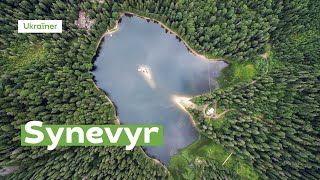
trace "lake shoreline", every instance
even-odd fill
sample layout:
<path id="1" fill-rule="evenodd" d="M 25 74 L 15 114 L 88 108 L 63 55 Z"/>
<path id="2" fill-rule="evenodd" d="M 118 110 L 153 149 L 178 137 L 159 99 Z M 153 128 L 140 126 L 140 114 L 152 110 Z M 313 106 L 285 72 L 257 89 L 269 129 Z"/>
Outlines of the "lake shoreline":
<path id="1" fill-rule="evenodd" d="M 138 148 L 142 151 L 145 156 L 154 162 L 159 164 L 165 169 L 166 169 L 168 174 L 170 174 L 170 172 L 169 172 L 167 167 L 162 163 L 160 159 L 154 157 L 150 157 L 148 154 L 146 154 L 145 150 L 141 147 L 140 146 L 136 148 Z M 121 122 L 118 116 L 117 115 L 116 108 L 112 100 L 106 95 L 105 96 L 107 99 L 111 104 L 115 112 L 115 114 L 114 119 L 115 117 L 114 124 L 116 125 L 120 125 L 121 123 Z M 95 81 L 93 79 L 92 81 L 96 89 L 100 91 L 105 92 L 97 86 Z"/>
<path id="2" fill-rule="evenodd" d="M 113 33 L 114 33 L 119 30 L 120 26 L 121 20 L 123 17 L 124 16 L 134 16 L 139 17 L 145 20 L 160 24 L 161 28 L 163 28 L 169 32 L 169 33 L 174 35 L 179 38 L 179 41 L 182 42 L 189 52 L 190 52 L 203 60 L 208 61 L 212 60 L 213 61 L 223 61 L 228 64 L 229 64 L 228 60 L 220 58 L 212 58 L 214 59 L 208 58 L 204 55 L 199 53 L 188 45 L 184 39 L 177 33 L 171 29 L 163 23 L 155 19 L 144 16 L 131 12 L 126 11 L 121 13 L 120 12 L 120 17 L 116 22 L 116 23 L 115 27 L 110 30 L 107 30 L 100 38 L 97 43 L 96 49 L 98 50 L 101 43 L 101 42 L 105 36 L 110 35 Z"/>
<path id="3" fill-rule="evenodd" d="M 110 30 L 105 31 L 105 33 L 103 33 L 103 34 L 100 38 L 97 43 L 96 48 L 98 50 L 101 43 L 101 42 L 105 36 L 110 35 L 115 32 L 119 30 L 120 26 L 119 25 L 119 20 L 117 20 L 116 23 L 115 27 Z M 121 15 L 120 20 L 122 17 Z"/>
<path id="4" fill-rule="evenodd" d="M 121 19 L 125 16 L 136 16 L 148 21 L 152 21 L 156 23 L 160 24 L 161 28 L 163 28 L 169 32 L 170 33 L 178 37 L 180 42 L 182 42 L 189 52 L 202 59 L 202 60 L 209 61 L 211 60 L 216 61 L 222 61 L 228 64 L 230 63 L 227 60 L 223 59 L 212 59 L 208 58 L 204 55 L 197 52 L 187 44 L 185 40 L 177 33 L 171 29 L 163 23 L 157 20 L 131 12 L 127 11 L 120 13 L 120 17 L 116 22 L 115 26 L 111 30 L 107 30 L 100 38 L 97 43 L 97 51 L 99 51 L 100 44 L 101 44 L 104 37 L 112 34 L 118 31 L 120 27 Z M 180 101 L 185 99 L 188 98 L 189 100 L 193 97 L 176 96 L 174 96 L 171 98 L 174 103 L 178 105 L 178 107 L 188 114 L 189 117 L 193 126 L 198 129 L 196 122 L 193 117 L 190 113 L 186 108 L 186 107 L 181 104 Z M 116 117 L 117 123 L 120 124 L 120 121 L 116 115 Z M 106 96 L 109 101 L 113 104 L 111 100 L 110 100 L 108 96 Z M 95 86 L 100 90 L 97 86 L 94 81 Z M 195 95 L 197 96 L 192 96 L 195 97 L 200 95 Z"/>
<path id="5" fill-rule="evenodd" d="M 189 100 L 193 99 L 192 98 L 192 97 L 183 96 L 179 96 L 173 95 L 171 98 L 171 99 L 179 108 L 180 109 L 182 110 L 189 115 L 190 120 L 192 124 L 198 131 L 199 132 L 200 132 L 198 128 L 195 120 L 191 114 L 186 108 L 188 107 L 186 106 L 181 102 L 184 101 L 185 103 L 189 103 L 189 106 L 197 106 Z"/>
<path id="6" fill-rule="evenodd" d="M 103 34 L 99 39 L 96 46 L 97 50 L 96 53 L 96 57 L 98 57 L 99 52 L 102 48 L 101 44 L 102 45 L 105 39 L 103 38 L 109 35 L 112 36 L 113 33 L 117 32 L 120 28 L 120 24 L 125 16 L 129 18 L 133 16 L 140 18 L 149 22 L 152 21 L 152 23 L 159 24 L 161 28 L 165 29 L 166 34 L 168 31 L 170 35 L 175 35 L 176 37 L 175 41 L 180 44 L 181 40 L 183 44 L 187 49 L 189 54 L 191 52 L 194 56 L 206 62 L 210 62 L 212 60 L 211 62 L 214 62 L 214 61 L 219 62 L 219 61 L 228 64 L 228 61 L 224 60 L 225 59 L 210 59 L 205 57 L 205 55 L 202 55 L 198 53 L 187 44 L 181 37 L 181 36 L 169 28 L 164 24 L 161 22 L 154 19 L 135 14 L 136 13 L 127 12 L 123 12 L 120 14 L 120 18 L 116 21 L 115 26 L 111 29 L 106 30 Z M 188 106 L 185 106 L 179 102 L 183 99 L 188 98 L 188 101 L 193 97 L 173 96 L 177 98 L 175 100 L 173 97 L 173 103 L 178 105 L 178 108 L 183 110 L 189 117 L 189 123 L 196 129 L 197 133 L 201 133 L 197 126 L 197 124 L 195 120 L 189 111 L 187 110 Z M 100 89 L 96 83 L 94 75 L 93 81 L 95 88 L 101 91 L 105 92 L 105 96 L 107 99 L 112 105 L 114 109 L 115 113 L 115 118 L 114 123 L 117 124 L 121 124 L 121 122 L 117 115 L 117 109 L 115 103 L 109 98 L 107 93 L 102 89 Z M 161 164 L 165 169 L 167 169 L 167 165 L 163 165 L 165 164 L 159 159 L 161 158 L 153 157 L 148 155 L 142 147 L 141 149 L 143 153 L 150 159 L 157 163 Z M 95 67 L 94 63 L 96 59 L 94 58 L 92 62 Z M 142 76 L 145 78 L 146 80 L 146 76 Z M 190 144 L 192 144 L 197 141 L 195 141 Z M 95 69 L 94 67 L 93 70 Z M 200 94 L 196 95 L 197 96 Z M 190 102 L 193 104 L 191 101 Z"/>

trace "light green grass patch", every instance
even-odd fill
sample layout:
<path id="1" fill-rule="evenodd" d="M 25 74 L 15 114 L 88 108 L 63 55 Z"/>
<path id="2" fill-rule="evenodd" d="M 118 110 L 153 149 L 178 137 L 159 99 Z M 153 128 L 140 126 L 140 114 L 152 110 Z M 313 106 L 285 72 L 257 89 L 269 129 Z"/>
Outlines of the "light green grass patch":
<path id="1" fill-rule="evenodd" d="M 239 79 L 244 80 L 248 80 L 252 78 L 255 74 L 256 72 L 255 68 L 253 64 L 246 64 L 248 65 L 243 65 L 237 66 L 239 67 L 234 70 L 234 76 Z"/>
<path id="2" fill-rule="evenodd" d="M 184 179 L 182 178 L 178 178 L 182 176 L 182 174 L 187 172 L 188 168 L 188 161 L 179 155 L 173 155 L 172 157 L 171 155 L 170 164 L 169 162 L 168 168 L 171 174 L 174 178 L 175 179 Z"/>
<path id="3" fill-rule="evenodd" d="M 239 174 L 242 179 L 258 179 L 259 177 L 255 171 L 253 171 L 252 167 L 247 164 L 242 160 L 238 160 L 237 159 L 238 163 L 234 164 L 234 168 L 237 174 Z"/>
<path id="4" fill-rule="evenodd" d="M 222 146 L 221 145 L 216 143 L 212 140 L 202 135 L 200 135 L 197 141 L 189 146 L 185 149 L 181 151 L 181 154 L 185 157 L 191 160 L 192 159 L 196 158 L 194 157 L 208 158 L 212 160 L 213 160 L 219 164 L 222 164 L 227 157 L 230 153 Z"/>
<path id="5" fill-rule="evenodd" d="M 218 79 L 218 80 L 220 87 L 227 87 L 231 85 L 235 84 L 239 82 L 251 80 L 256 74 L 256 69 L 254 64 L 249 62 L 245 63 L 237 62 L 232 62 L 228 67 L 224 69 Z"/>
<path id="6" fill-rule="evenodd" d="M 219 144 L 208 138 L 200 134 L 197 141 L 179 152 L 181 153 L 173 156 L 172 156 L 168 167 L 170 171 L 175 179 L 184 179 L 181 174 L 192 171 L 194 170 L 191 165 L 196 159 L 212 160 L 218 165 L 222 165 L 231 152 Z M 258 179 L 258 176 L 251 166 L 247 164 L 242 160 L 241 161 L 234 153 L 227 161 L 224 166 L 234 171 L 243 179 Z"/>
<path id="7" fill-rule="evenodd" d="M 214 119 L 212 119 L 210 120 L 212 125 L 216 128 L 218 128 L 218 129 L 222 127 L 224 123 L 224 115 L 220 116 L 220 118 L 212 120 Z"/>
<path id="8" fill-rule="evenodd" d="M 8 48 L 6 53 L 2 56 L 4 57 L 3 61 L 3 65 L 6 67 L 5 70 L 8 70 L 14 67 L 16 67 L 31 63 L 32 62 L 37 61 L 41 59 L 43 59 L 44 51 L 45 53 L 44 47 L 39 43 L 35 44 L 21 43 L 23 44 L 18 44 L 10 47 Z"/>

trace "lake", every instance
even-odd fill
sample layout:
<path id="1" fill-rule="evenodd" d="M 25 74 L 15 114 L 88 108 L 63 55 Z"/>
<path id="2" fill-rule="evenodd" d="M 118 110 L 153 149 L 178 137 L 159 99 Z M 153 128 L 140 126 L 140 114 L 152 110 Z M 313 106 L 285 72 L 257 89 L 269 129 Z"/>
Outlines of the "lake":
<path id="1" fill-rule="evenodd" d="M 193 143 L 198 138 L 198 132 L 192 124 L 189 116 L 172 101 L 172 95 L 183 96 L 193 96 L 210 91 L 218 86 L 216 79 L 223 68 L 228 65 L 222 61 L 210 61 L 202 59 L 191 53 L 183 43 L 178 40 L 174 34 L 166 33 L 166 30 L 157 23 L 134 16 L 132 17 L 125 16 L 122 17 L 119 30 L 111 35 L 106 36 L 100 45 L 100 49 L 94 62 L 95 69 L 92 72 L 98 87 L 107 92 L 109 97 L 117 108 L 117 116 L 119 117 L 121 124 L 159 124 L 163 125 L 164 131 L 164 144 L 160 147 L 144 147 L 145 152 L 151 157 L 158 159 L 165 165 L 169 163 L 171 155 L 176 153 L 181 149 Z M 152 80 L 155 86 L 151 86 L 146 79 L 142 72 L 137 72 L 141 65 L 149 67 L 148 72 L 152 74 Z"/>

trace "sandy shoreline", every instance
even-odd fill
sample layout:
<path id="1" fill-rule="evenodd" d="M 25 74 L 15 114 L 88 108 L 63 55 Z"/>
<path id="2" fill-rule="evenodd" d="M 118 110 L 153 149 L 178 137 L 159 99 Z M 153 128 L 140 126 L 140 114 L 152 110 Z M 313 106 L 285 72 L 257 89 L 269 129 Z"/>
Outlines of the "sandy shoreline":
<path id="1" fill-rule="evenodd" d="M 97 43 L 96 48 L 97 50 L 101 42 L 104 37 L 113 33 L 117 31 L 118 31 L 119 27 L 119 23 L 120 22 L 116 21 L 116 24 L 114 28 L 110 30 L 107 30 L 100 38 Z M 122 16 L 121 17 L 122 19 Z"/>
<path id="2" fill-rule="evenodd" d="M 179 96 L 173 95 L 171 98 L 171 99 L 178 107 L 189 115 L 192 125 L 196 128 L 197 128 L 196 122 L 195 121 L 190 113 L 186 108 L 192 108 L 192 109 L 196 108 L 197 105 L 196 105 L 190 101 L 192 98 L 193 97 Z"/>

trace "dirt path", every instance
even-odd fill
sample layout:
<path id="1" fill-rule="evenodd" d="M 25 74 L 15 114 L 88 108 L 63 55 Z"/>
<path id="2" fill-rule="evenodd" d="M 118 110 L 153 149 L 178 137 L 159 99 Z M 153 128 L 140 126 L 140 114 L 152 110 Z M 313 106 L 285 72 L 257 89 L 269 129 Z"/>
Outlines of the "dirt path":
<path id="1" fill-rule="evenodd" d="M 188 110 L 185 108 L 195 109 L 201 111 L 202 111 L 204 117 L 206 118 L 213 119 L 217 119 L 219 118 L 226 113 L 230 111 L 238 111 L 235 109 L 230 109 L 226 110 L 219 114 L 216 113 L 216 111 L 211 115 L 207 115 L 206 113 L 206 109 L 208 108 L 210 104 L 207 104 L 202 106 L 198 106 L 190 101 L 191 97 L 185 97 L 173 96 L 172 99 L 178 106 L 179 107 L 190 115 L 192 119 L 192 117 Z M 215 100 L 214 105 L 215 110 L 217 109 L 217 100 L 216 102 Z M 194 120 L 193 119 L 193 124 L 195 124 Z"/>
<path id="2" fill-rule="evenodd" d="M 213 114 L 212 115 L 208 115 L 207 116 L 206 111 L 210 104 L 206 104 L 201 106 L 198 106 L 190 101 L 191 97 L 186 97 L 172 96 L 172 99 L 178 106 L 180 108 L 184 111 L 189 114 L 189 115 L 192 120 L 192 123 L 195 127 L 196 125 L 195 121 L 192 116 L 186 108 L 195 109 L 201 111 L 202 111 L 204 117 L 210 119 L 215 120 L 219 118 L 225 114 L 231 111 L 235 111 L 239 113 L 242 116 L 248 116 L 252 118 L 260 121 L 264 123 L 265 124 L 269 125 L 268 123 L 262 120 L 262 118 L 258 117 L 251 116 L 241 113 L 239 110 L 235 109 L 230 109 L 226 110 L 221 113 L 217 114 L 216 111 L 218 107 L 218 104 L 216 100 L 214 103 L 214 108 L 215 110 Z"/>
<path id="3" fill-rule="evenodd" d="M 233 153 L 230 153 L 230 154 L 225 160 L 222 165 L 222 166 L 226 163 Z"/>
<path id="4" fill-rule="evenodd" d="M 244 88 L 252 84 L 256 83 L 257 80 L 255 80 L 247 84 L 246 85 L 233 90 L 230 92 L 234 92 Z"/>
<path id="5" fill-rule="evenodd" d="M 218 119 L 219 118 L 226 113 L 232 111 L 238 111 L 235 109 L 228 109 L 230 110 L 226 110 L 219 114 L 214 114 L 216 115 L 211 118 Z"/>
<path id="6" fill-rule="evenodd" d="M 206 111 L 210 104 L 205 104 L 207 105 L 197 107 L 198 110 L 199 108 L 202 109 L 203 114 L 205 118 L 212 119 L 217 119 L 219 118 L 226 113 L 230 111 L 238 111 L 235 109 L 230 109 L 226 110 L 219 114 L 218 115 L 216 111 L 218 107 L 218 102 L 216 101 L 214 101 L 214 113 L 211 115 L 207 115 Z"/>
<path id="7" fill-rule="evenodd" d="M 267 59 L 269 57 L 269 53 L 266 53 L 259 55 L 265 59 Z"/>
<path id="8" fill-rule="evenodd" d="M 119 24 L 117 20 L 116 23 L 116 24 L 114 28 L 110 30 L 107 30 L 100 38 L 97 43 L 96 48 L 96 50 L 99 46 L 102 40 L 105 36 L 110 35 L 115 32 L 119 29 Z"/>

